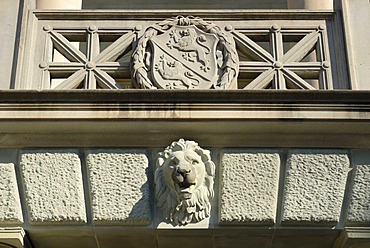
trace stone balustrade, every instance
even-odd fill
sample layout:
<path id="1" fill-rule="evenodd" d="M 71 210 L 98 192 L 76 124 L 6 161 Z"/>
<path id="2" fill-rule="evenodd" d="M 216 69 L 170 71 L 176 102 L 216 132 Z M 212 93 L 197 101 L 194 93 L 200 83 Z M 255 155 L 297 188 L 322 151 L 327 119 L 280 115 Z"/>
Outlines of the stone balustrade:
<path id="1" fill-rule="evenodd" d="M 314 90 L 349 89 L 348 77 L 343 74 L 346 70 L 345 56 L 342 46 L 341 26 L 332 11 L 288 10 L 258 11 L 249 10 L 205 11 L 169 11 L 165 10 L 155 13 L 148 11 L 136 10 L 132 12 L 124 11 L 90 11 L 36 10 L 31 12 L 23 31 L 30 34 L 26 36 L 23 63 L 18 66 L 19 77 L 14 87 L 18 89 L 52 89 L 56 90 L 77 89 L 95 89 L 166 88 L 183 89 L 191 86 L 185 85 L 168 86 L 168 81 L 151 86 L 150 82 L 159 77 L 154 75 L 158 70 L 157 51 L 166 41 L 160 42 L 150 49 L 154 37 L 166 38 L 162 34 L 170 31 L 170 27 L 175 27 L 176 18 L 188 18 L 200 32 L 209 33 L 209 38 L 215 36 L 215 41 L 221 40 L 214 51 L 210 51 L 208 60 L 218 68 L 217 74 L 213 69 L 209 72 L 189 72 L 195 75 L 205 75 L 192 79 L 192 75 L 185 79 L 193 83 L 193 88 L 210 88 L 254 90 L 261 89 L 305 89 Z M 182 52 L 186 66 L 190 68 L 195 67 L 194 54 Z M 207 87 L 198 82 L 203 77 L 210 79 Z M 226 78 L 230 78 L 232 82 L 225 82 Z M 146 61 L 140 61 L 141 56 Z M 215 78 L 216 74 L 221 78 Z"/>

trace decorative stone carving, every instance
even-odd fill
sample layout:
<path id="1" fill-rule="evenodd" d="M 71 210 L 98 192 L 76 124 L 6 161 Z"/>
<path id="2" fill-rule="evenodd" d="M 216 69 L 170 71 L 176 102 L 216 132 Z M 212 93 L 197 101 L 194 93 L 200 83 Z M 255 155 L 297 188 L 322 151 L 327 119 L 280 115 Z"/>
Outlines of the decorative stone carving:
<path id="1" fill-rule="evenodd" d="M 211 207 L 210 201 L 214 196 L 214 192 L 213 188 L 215 171 L 215 164 L 211 161 L 210 152 L 199 147 L 197 142 L 192 141 L 181 140 L 174 142 L 159 154 L 156 163 L 157 168 L 155 172 L 155 193 L 157 201 L 157 205 L 162 211 L 165 218 L 173 223 L 177 225 L 185 225 L 191 222 L 198 222 L 209 216 Z"/>
<path id="2" fill-rule="evenodd" d="M 164 21 L 148 27 L 140 39 L 139 39 L 132 55 L 132 75 L 133 81 L 136 87 L 154 89 L 208 89 L 212 88 L 221 89 L 237 88 L 236 81 L 238 73 L 238 56 L 235 47 L 234 41 L 228 33 L 222 31 L 221 28 L 212 23 L 207 22 L 197 17 L 185 17 L 179 16 Z"/>

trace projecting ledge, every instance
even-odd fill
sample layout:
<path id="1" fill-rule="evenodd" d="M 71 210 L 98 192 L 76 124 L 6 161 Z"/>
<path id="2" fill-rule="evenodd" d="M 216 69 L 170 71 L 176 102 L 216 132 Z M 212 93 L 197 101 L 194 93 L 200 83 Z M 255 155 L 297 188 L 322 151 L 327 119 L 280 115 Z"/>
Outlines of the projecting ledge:
<path id="1" fill-rule="evenodd" d="M 293 103 L 340 104 L 357 104 L 361 103 L 366 104 L 370 104 L 370 91 L 350 90 L 161 90 L 126 89 L 128 90 L 46 90 L 42 91 L 32 90 L 0 90 L 0 104 L 9 103 L 123 103 L 141 103 L 145 104 L 154 103 L 211 103 L 215 104 L 234 103 Z"/>
<path id="2" fill-rule="evenodd" d="M 25 231 L 20 227 L 13 228 L 9 227 L 10 228 L 0 228 L 0 247 L 9 247 L 22 248 L 24 247 Z"/>
<path id="3" fill-rule="evenodd" d="M 130 147 L 165 146 L 170 138 L 176 139 L 181 136 L 195 137 L 206 146 L 222 146 L 234 147 L 245 146 L 247 139 L 249 147 L 316 147 L 319 139 L 321 146 L 329 147 L 362 148 L 370 147 L 370 91 L 278 91 L 274 90 L 258 91 L 230 90 L 83 90 L 57 91 L 28 91 L 8 90 L 0 92 L 0 138 L 2 147 L 69 146 L 90 146 L 97 144 L 104 146 L 130 145 Z"/>
<path id="4" fill-rule="evenodd" d="M 0 120 L 38 120 L 42 121 L 51 120 L 106 120 L 110 121 L 129 120 L 145 120 L 154 121 L 165 120 L 181 121 L 192 120 L 222 121 L 243 120 L 296 120 L 301 121 L 305 120 L 336 121 L 342 120 L 359 121 L 370 120 L 370 103 L 369 92 L 341 91 L 272 91 L 212 90 L 126 90 L 122 91 L 100 90 L 79 91 L 0 91 Z"/>
<path id="5" fill-rule="evenodd" d="M 352 247 L 361 248 L 366 248 L 370 246 L 370 229 L 368 228 L 347 228 L 345 229 L 344 229 L 334 245 L 334 248 L 348 248 Z"/>

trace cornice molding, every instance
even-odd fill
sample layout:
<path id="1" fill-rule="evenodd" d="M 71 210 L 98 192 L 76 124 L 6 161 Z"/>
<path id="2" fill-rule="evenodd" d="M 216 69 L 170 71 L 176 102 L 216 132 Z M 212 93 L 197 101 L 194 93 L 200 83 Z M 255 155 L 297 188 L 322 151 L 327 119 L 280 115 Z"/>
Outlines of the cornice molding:
<path id="1" fill-rule="evenodd" d="M 0 104 L 9 103 L 92 103 L 140 103 L 144 104 L 157 103 L 200 103 L 219 104 L 232 103 L 243 104 L 258 103 L 265 104 L 269 103 L 274 104 L 285 104 L 289 103 L 306 104 L 363 104 L 370 105 L 370 91 L 336 90 L 329 91 L 325 90 L 312 91 L 294 90 L 191 90 L 140 90 L 131 89 L 127 90 L 67 90 L 59 91 L 47 90 L 43 91 L 29 90 L 0 90 Z"/>
<path id="2" fill-rule="evenodd" d="M 321 91 L 315 92 L 309 91 L 219 91 L 215 90 L 207 91 L 195 90 L 187 91 L 151 90 L 135 90 L 119 91 L 101 90 L 75 91 L 0 91 L 0 116 L 1 120 L 18 119 L 53 120 L 57 119 L 80 120 L 96 119 L 103 120 L 164 120 L 168 121 L 185 120 L 216 120 L 220 121 L 237 120 L 329 120 L 365 121 L 370 120 L 370 92 L 344 91 Z"/>
<path id="3" fill-rule="evenodd" d="M 211 90 L 207 91 L 129 90 L 28 91 L 9 91 L 0 91 L 0 134 L 1 147 L 78 146 L 118 146 L 149 147 L 168 144 L 168 139 L 176 139 L 180 137 L 195 137 L 207 146 L 240 147 L 323 147 L 348 148 L 370 148 L 370 93 L 361 91 L 243 91 Z"/>
<path id="4" fill-rule="evenodd" d="M 329 11 L 294 10 L 252 10 L 248 9 L 230 10 L 207 10 L 195 9 L 181 10 L 177 9 L 173 10 L 148 10 L 132 9 L 130 10 L 70 10 L 66 11 L 60 10 L 34 10 L 33 12 L 39 20 L 46 19 L 50 20 L 63 18 L 63 20 L 81 20 L 79 19 L 98 20 L 104 19 L 113 20 L 130 20 L 134 19 L 138 20 L 142 19 L 147 20 L 160 20 L 164 18 L 179 15 L 191 15 L 200 16 L 205 19 L 218 20 L 267 20 L 271 19 L 275 20 L 282 19 L 296 19 L 300 20 L 323 19 L 331 19 L 335 12 Z"/>

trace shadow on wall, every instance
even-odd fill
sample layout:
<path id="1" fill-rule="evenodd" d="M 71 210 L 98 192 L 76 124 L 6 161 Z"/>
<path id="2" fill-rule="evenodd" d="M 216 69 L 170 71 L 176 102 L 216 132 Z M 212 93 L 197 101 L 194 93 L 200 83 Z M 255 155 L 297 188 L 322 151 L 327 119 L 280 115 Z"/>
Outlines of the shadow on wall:
<path id="1" fill-rule="evenodd" d="M 152 202 L 152 199 L 148 199 L 151 195 L 149 184 L 151 184 L 151 177 L 150 172 L 148 172 L 149 168 L 146 168 L 146 174 L 148 178 L 148 180 L 140 187 L 140 191 L 142 196 L 134 205 L 126 220 L 126 222 L 131 223 L 136 223 L 140 225 L 150 225 L 151 223 L 152 218 L 153 214 L 151 213 L 152 209 L 151 210 L 150 202 Z"/>

